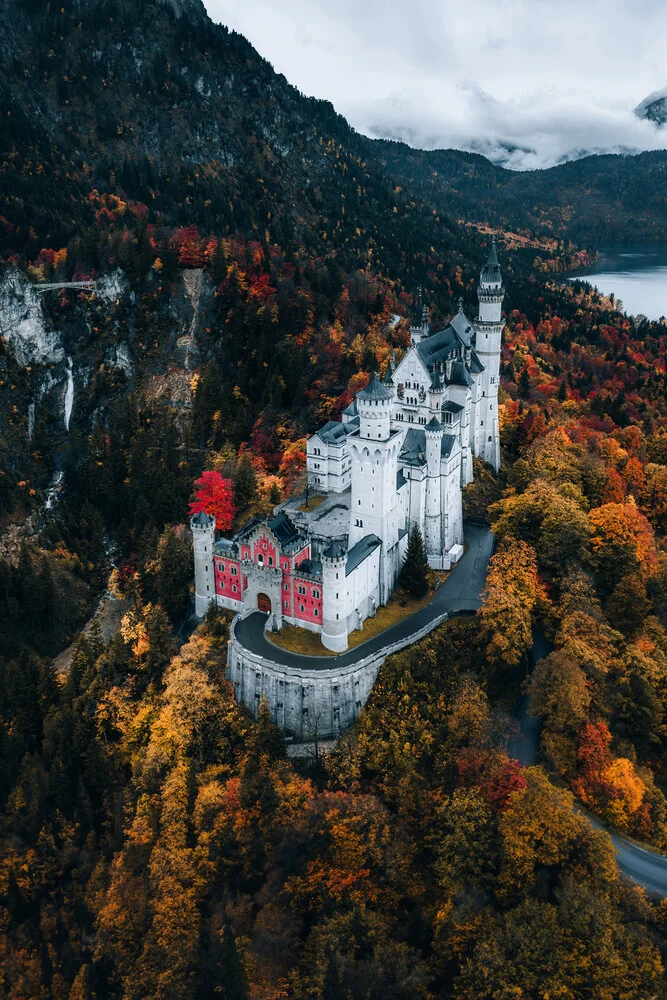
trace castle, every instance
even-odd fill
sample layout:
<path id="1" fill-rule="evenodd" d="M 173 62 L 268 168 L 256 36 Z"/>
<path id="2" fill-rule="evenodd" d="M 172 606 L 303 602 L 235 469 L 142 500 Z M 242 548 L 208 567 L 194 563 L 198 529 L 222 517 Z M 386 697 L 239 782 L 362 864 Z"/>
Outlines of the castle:
<path id="1" fill-rule="evenodd" d="M 215 539 L 215 521 L 202 512 L 191 519 L 194 544 L 196 615 L 203 616 L 210 602 L 237 612 L 267 612 L 267 627 L 279 630 L 285 622 L 318 632 L 325 647 L 339 653 L 348 648 L 348 635 L 390 598 L 401 568 L 411 527 L 417 525 L 423 534 L 430 567 L 448 570 L 463 554 L 462 488 L 473 479 L 472 454 L 499 470 L 498 394 L 504 289 L 494 240 L 478 286 L 479 317 L 471 323 L 461 308 L 444 329 L 433 332 L 421 292 L 410 328 L 411 345 L 398 364 L 390 361 L 382 383 L 376 374 L 337 421 L 330 421 L 307 442 L 307 477 L 320 502 L 306 511 L 302 497 L 284 502 L 271 518 L 251 521 L 231 539 Z"/>

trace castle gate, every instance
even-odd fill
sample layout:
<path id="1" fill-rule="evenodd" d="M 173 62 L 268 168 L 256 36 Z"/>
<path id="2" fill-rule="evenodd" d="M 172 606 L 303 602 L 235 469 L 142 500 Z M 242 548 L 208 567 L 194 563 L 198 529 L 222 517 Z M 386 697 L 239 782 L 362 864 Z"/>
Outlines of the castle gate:
<path id="1" fill-rule="evenodd" d="M 270 598 L 266 594 L 262 593 L 258 593 L 257 598 L 257 604 L 259 612 L 269 613 L 270 615 L 272 609 L 271 602 Z"/>

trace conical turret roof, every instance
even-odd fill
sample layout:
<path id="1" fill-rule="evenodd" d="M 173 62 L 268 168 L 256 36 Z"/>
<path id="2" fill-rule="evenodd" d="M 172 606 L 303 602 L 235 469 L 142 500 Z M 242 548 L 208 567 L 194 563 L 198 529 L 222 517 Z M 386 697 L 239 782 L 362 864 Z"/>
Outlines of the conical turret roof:
<path id="1" fill-rule="evenodd" d="M 415 306 L 411 325 L 414 327 L 421 327 L 425 322 L 427 318 L 427 311 L 423 301 L 422 289 L 420 285 L 418 292 L 417 302 Z"/>
<path id="2" fill-rule="evenodd" d="M 371 380 L 367 387 L 357 394 L 357 399 L 366 401 L 381 400 L 393 400 L 394 394 L 392 390 L 385 386 L 383 386 L 378 378 L 377 373 L 373 373 Z"/>
<path id="3" fill-rule="evenodd" d="M 497 283 L 501 280 L 499 263 L 497 253 L 495 238 L 494 235 L 491 245 L 486 263 L 481 273 L 481 278 L 482 282 Z"/>

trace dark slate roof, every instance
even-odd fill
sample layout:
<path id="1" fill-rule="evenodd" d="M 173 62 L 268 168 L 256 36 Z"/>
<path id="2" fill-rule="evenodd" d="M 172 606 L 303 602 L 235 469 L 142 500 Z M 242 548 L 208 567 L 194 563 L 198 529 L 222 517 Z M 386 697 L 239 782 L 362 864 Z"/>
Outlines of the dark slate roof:
<path id="1" fill-rule="evenodd" d="M 211 525 L 213 519 L 208 516 L 205 511 L 201 511 L 194 515 L 192 519 L 192 523 L 199 526 L 207 527 Z"/>
<path id="2" fill-rule="evenodd" d="M 425 427 L 425 431 L 430 431 L 441 432 L 442 427 L 438 419 L 434 416 Z"/>
<path id="3" fill-rule="evenodd" d="M 467 368 L 464 362 L 460 360 L 453 361 L 451 374 L 448 380 L 449 384 L 453 384 L 465 386 L 472 386 L 474 381 Z"/>
<path id="4" fill-rule="evenodd" d="M 454 330 L 459 338 L 466 347 L 470 347 L 474 338 L 475 334 L 474 328 L 461 309 L 451 321 L 450 325 Z"/>
<path id="5" fill-rule="evenodd" d="M 426 460 L 425 455 L 426 443 L 424 429 L 409 428 L 405 436 L 399 460 L 405 464 L 415 465 L 419 466 L 425 464 Z"/>
<path id="6" fill-rule="evenodd" d="M 316 433 L 322 441 L 329 444 L 341 444 L 345 439 L 347 432 L 343 423 L 338 421 L 330 421 Z"/>
<path id="7" fill-rule="evenodd" d="M 355 416 L 349 420 L 343 425 L 345 430 L 346 435 L 350 435 L 359 428 L 360 424 L 360 416 Z"/>
<path id="8" fill-rule="evenodd" d="M 427 368 L 431 369 L 435 362 L 445 360 L 449 357 L 454 355 L 459 346 L 459 339 L 451 325 L 441 331 L 432 334 L 416 345 L 416 349 Z"/>
<path id="9" fill-rule="evenodd" d="M 415 306 L 411 325 L 414 327 L 421 327 L 427 317 L 426 307 L 424 306 L 421 286 L 418 291 L 418 295 L 417 302 Z"/>
<path id="10" fill-rule="evenodd" d="M 344 557 L 347 552 L 347 548 L 344 542 L 337 540 L 333 540 L 324 553 L 324 557 L 332 559 L 338 559 Z"/>
<path id="11" fill-rule="evenodd" d="M 346 408 L 343 412 L 344 415 L 353 417 L 358 415 L 358 409 L 356 399 L 353 399 L 351 403 Z"/>
<path id="12" fill-rule="evenodd" d="M 364 537 L 349 550 L 346 568 L 346 576 L 350 575 L 358 566 L 382 544 L 380 539 L 375 534 L 371 534 Z"/>
<path id="13" fill-rule="evenodd" d="M 388 386 L 393 386 L 392 377 L 394 370 L 394 366 L 392 360 L 390 359 L 387 366 L 384 378 L 384 384 Z"/>
<path id="14" fill-rule="evenodd" d="M 437 366 L 431 377 L 431 390 L 442 390 L 443 386 L 443 379 L 440 370 L 439 366 Z"/>
<path id="15" fill-rule="evenodd" d="M 474 374 L 478 374 L 484 371 L 484 367 L 475 351 L 472 351 L 469 366 L 470 371 Z"/>
<path id="16" fill-rule="evenodd" d="M 496 249 L 495 237 L 493 237 L 492 242 L 487 261 L 481 273 L 481 282 L 497 283 L 501 281 L 500 269 Z"/>
<path id="17" fill-rule="evenodd" d="M 442 405 L 442 410 L 445 412 L 450 412 L 456 414 L 460 413 L 464 408 L 462 405 L 452 401 L 448 401 Z"/>
<path id="18" fill-rule="evenodd" d="M 300 533 L 284 512 L 282 512 L 273 518 L 266 521 L 269 528 L 283 547 L 291 545 L 299 539 Z"/>
<path id="19" fill-rule="evenodd" d="M 238 547 L 237 543 L 229 539 L 221 538 L 216 542 L 214 550 L 217 555 L 222 555 L 228 557 L 238 557 Z"/>
<path id="20" fill-rule="evenodd" d="M 445 434 L 442 439 L 441 452 L 441 456 L 448 457 L 451 453 L 452 449 L 456 441 L 456 436 Z"/>
<path id="21" fill-rule="evenodd" d="M 368 401 L 379 400 L 393 400 L 394 394 L 392 390 L 387 387 L 382 385 L 378 378 L 377 373 L 373 373 L 371 380 L 367 387 L 357 394 L 357 399 Z"/>
<path id="22" fill-rule="evenodd" d="M 297 567 L 295 567 L 294 574 L 298 576 L 306 576 L 310 578 L 314 578 L 321 579 L 322 575 L 322 563 L 319 561 L 315 561 L 308 559 L 301 561 Z"/>
<path id="23" fill-rule="evenodd" d="M 408 481 L 405 477 L 401 469 L 397 470 L 396 483 L 396 488 L 397 492 L 404 486 L 406 485 Z"/>

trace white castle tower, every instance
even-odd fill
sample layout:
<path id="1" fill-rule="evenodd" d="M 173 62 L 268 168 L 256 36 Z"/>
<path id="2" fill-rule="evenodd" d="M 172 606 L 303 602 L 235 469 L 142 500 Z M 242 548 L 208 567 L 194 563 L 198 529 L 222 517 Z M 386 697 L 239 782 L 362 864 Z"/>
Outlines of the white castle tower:
<path id="1" fill-rule="evenodd" d="M 498 394 L 501 345 L 504 323 L 501 310 L 505 292 L 502 282 L 494 237 L 485 268 L 481 272 L 478 290 L 479 316 L 475 323 L 476 333 L 475 350 L 485 370 L 480 374 L 479 395 L 477 406 L 477 425 L 479 437 L 478 456 L 490 464 L 497 473 L 500 467 L 500 455 L 498 409 Z"/>
<path id="2" fill-rule="evenodd" d="M 202 511 L 192 517 L 190 522 L 194 543 L 195 587 L 195 613 L 197 617 L 203 617 L 206 613 L 209 604 L 215 600 L 215 586 L 213 554 L 215 534 L 215 519 Z"/>
<path id="3" fill-rule="evenodd" d="M 441 495 L 441 452 L 443 428 L 437 418 L 433 417 L 425 427 L 427 474 L 425 504 L 424 530 L 426 553 L 430 565 L 437 568 L 441 568 L 442 562 L 442 551 L 443 525 Z"/>
<path id="4" fill-rule="evenodd" d="M 360 423 L 358 435 L 350 438 L 351 478 L 352 482 L 349 533 L 349 549 L 365 537 L 373 534 L 382 541 L 379 594 L 381 604 L 386 601 L 393 588 L 396 569 L 386 556 L 398 543 L 399 518 L 397 488 L 398 456 L 402 433 L 391 429 L 394 395 L 393 389 L 382 385 L 375 373 L 368 386 L 356 396 Z"/>
<path id="5" fill-rule="evenodd" d="M 322 555 L 322 579 L 323 593 L 321 642 L 326 648 L 336 652 L 342 652 L 348 648 L 348 636 L 346 609 L 346 575 L 347 551 L 343 543 L 334 540 Z"/>

